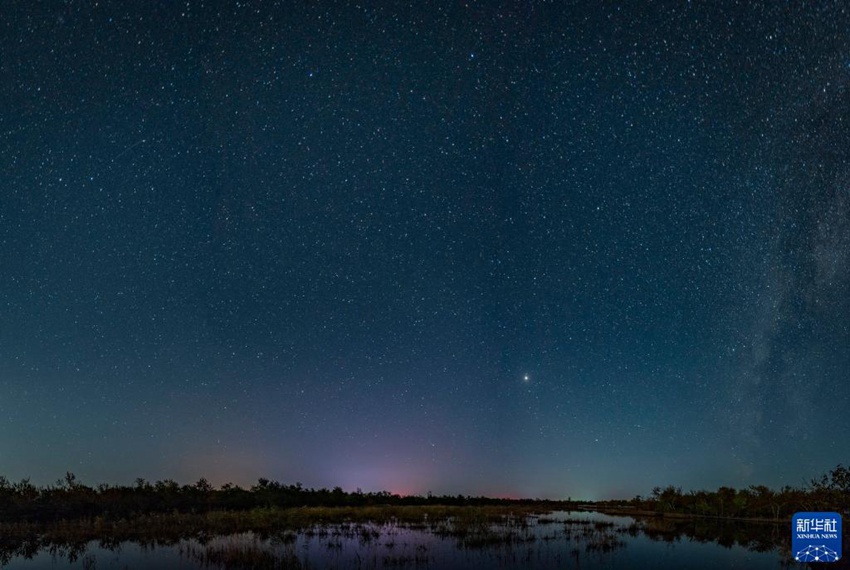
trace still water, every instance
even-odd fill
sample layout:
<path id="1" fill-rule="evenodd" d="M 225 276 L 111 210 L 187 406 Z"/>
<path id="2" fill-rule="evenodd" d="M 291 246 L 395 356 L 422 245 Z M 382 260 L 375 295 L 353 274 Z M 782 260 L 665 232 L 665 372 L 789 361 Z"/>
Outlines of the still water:
<path id="1" fill-rule="evenodd" d="M 74 545 L 0 540 L 0 568 L 13 570 L 71 568 L 89 570 L 126 569 L 270 568 L 359 570 L 396 568 L 471 569 L 639 569 L 755 569 L 806 568 L 789 560 L 786 542 L 787 524 L 717 523 L 630 518 L 583 512 L 559 512 L 507 520 L 502 523 L 460 527 L 450 519 L 413 525 L 352 523 L 317 526 L 296 533 L 291 531 L 269 537 L 246 533 L 226 536 L 196 537 L 167 542 L 106 544 L 95 541 Z"/>

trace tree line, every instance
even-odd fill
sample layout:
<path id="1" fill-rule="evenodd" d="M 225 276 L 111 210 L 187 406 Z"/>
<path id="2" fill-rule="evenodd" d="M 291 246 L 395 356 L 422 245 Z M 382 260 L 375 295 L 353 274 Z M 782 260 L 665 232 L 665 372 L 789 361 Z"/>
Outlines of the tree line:
<path id="1" fill-rule="evenodd" d="M 807 511 L 829 511 L 850 512 L 850 469 L 839 464 L 836 468 L 818 477 L 801 487 L 786 486 L 777 491 L 761 485 L 740 489 L 724 486 L 715 491 L 704 490 L 683 492 L 680 486 L 654 487 L 649 497 L 638 496 L 627 502 L 619 501 L 605 502 L 611 506 L 628 506 L 637 510 L 651 511 L 657 513 L 739 518 L 766 518 L 777 519 L 788 518 L 796 512 Z"/>
<path id="2" fill-rule="evenodd" d="M 288 485 L 268 479 L 261 479 L 248 489 L 229 483 L 215 489 L 204 477 L 191 485 L 181 485 L 169 479 L 152 483 L 140 478 L 133 485 L 123 486 L 101 484 L 94 487 L 82 484 L 73 473 L 68 473 L 53 485 L 35 486 L 28 478 L 14 484 L 0 475 L 0 522 L 48 522 L 64 520 L 101 518 L 107 520 L 129 519 L 135 516 L 163 513 L 201 513 L 213 511 L 242 511 L 260 508 L 287 508 L 309 506 L 428 505 L 458 505 L 475 506 L 537 503 L 542 507 L 570 509 L 579 505 L 574 501 L 519 500 L 455 495 L 402 496 L 386 492 L 346 492 L 341 487 L 313 489 L 298 483 Z M 787 518 L 795 512 L 824 510 L 850 512 L 850 468 L 840 465 L 799 489 L 787 486 L 778 491 L 760 485 L 741 489 L 721 487 L 716 491 L 683 491 L 679 486 L 656 487 L 648 497 L 639 496 L 627 501 L 602 501 L 592 504 L 598 507 L 627 507 L 634 510 L 704 516 L 731 517 Z"/>
<path id="3" fill-rule="evenodd" d="M 202 513 L 214 511 L 244 511 L 260 508 L 321 507 L 388 505 L 468 505 L 472 506 L 518 504 L 529 501 L 457 495 L 402 496 L 384 491 L 379 492 L 345 491 L 340 487 L 315 489 L 304 487 L 300 482 L 289 485 L 263 478 L 248 489 L 229 483 L 216 488 L 203 478 L 190 485 L 181 485 L 170 479 L 151 482 L 138 478 L 133 485 L 125 486 L 101 484 L 93 487 L 84 484 L 71 472 L 53 485 L 35 486 L 28 478 L 15 483 L 0 475 L 0 522 L 52 522 L 64 520 L 92 519 L 117 520 L 161 513 Z M 554 501 L 537 501 L 542 504 L 556 505 L 561 503 Z"/>

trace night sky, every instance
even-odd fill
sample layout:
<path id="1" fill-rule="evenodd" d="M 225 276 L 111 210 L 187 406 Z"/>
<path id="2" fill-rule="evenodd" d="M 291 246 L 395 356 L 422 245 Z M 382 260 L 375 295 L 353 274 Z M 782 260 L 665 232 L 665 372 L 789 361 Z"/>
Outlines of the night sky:
<path id="1" fill-rule="evenodd" d="M 485 3 L 413 2 L 414 7 L 382 2 L 65 2 L 5 2 L 0 16 L 0 474 L 45 485 L 72 471 L 85 483 L 131 483 L 136 477 L 250 485 L 259 477 L 350 490 L 596 499 L 647 495 L 656 484 L 697 488 L 798 485 L 850 458 L 850 14 L 844 2 Z"/>

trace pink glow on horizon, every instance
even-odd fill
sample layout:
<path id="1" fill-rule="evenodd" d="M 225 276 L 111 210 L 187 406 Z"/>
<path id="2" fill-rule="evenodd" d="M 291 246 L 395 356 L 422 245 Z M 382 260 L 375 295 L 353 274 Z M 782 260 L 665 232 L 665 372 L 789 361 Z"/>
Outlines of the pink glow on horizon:
<path id="1" fill-rule="evenodd" d="M 390 460 L 382 464 L 363 461 L 351 461 L 334 465 L 329 468 L 326 476 L 330 481 L 335 481 L 346 490 L 351 491 L 359 488 L 366 492 L 377 492 L 384 491 L 402 496 L 424 495 L 428 492 L 430 481 L 434 479 L 434 474 L 411 464 L 396 466 Z"/>

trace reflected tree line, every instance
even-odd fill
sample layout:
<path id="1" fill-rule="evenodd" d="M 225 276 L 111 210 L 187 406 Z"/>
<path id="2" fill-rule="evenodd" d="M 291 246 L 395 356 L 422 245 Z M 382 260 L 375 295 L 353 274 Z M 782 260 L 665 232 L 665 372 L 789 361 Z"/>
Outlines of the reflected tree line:
<path id="1" fill-rule="evenodd" d="M 573 501 L 527 501 L 461 496 L 401 496 L 385 492 L 346 492 L 338 486 L 330 490 L 306 488 L 299 483 L 289 485 L 263 478 L 248 489 L 229 483 L 215 489 L 204 477 L 192 485 L 180 485 L 171 479 L 152 483 L 140 478 L 131 486 L 98 485 L 94 487 L 83 484 L 70 472 L 65 477 L 53 485 L 36 486 L 27 479 L 14 483 L 0 476 L 0 522 L 45 522 L 98 518 L 115 520 L 156 513 L 204 513 L 214 511 L 246 511 L 258 508 L 285 508 L 309 506 L 430 505 L 454 505 L 473 506 L 535 503 L 542 506 L 569 510 L 578 504 Z M 679 486 L 656 487 L 648 498 L 638 496 L 628 501 L 605 501 L 594 504 L 601 508 L 621 508 L 658 513 L 719 517 L 784 519 L 798 511 L 850 511 L 850 469 L 839 464 L 835 469 L 814 479 L 807 485 L 799 488 L 785 487 L 777 491 L 764 486 L 751 486 L 745 489 L 722 487 L 715 491 L 682 491 Z"/>

